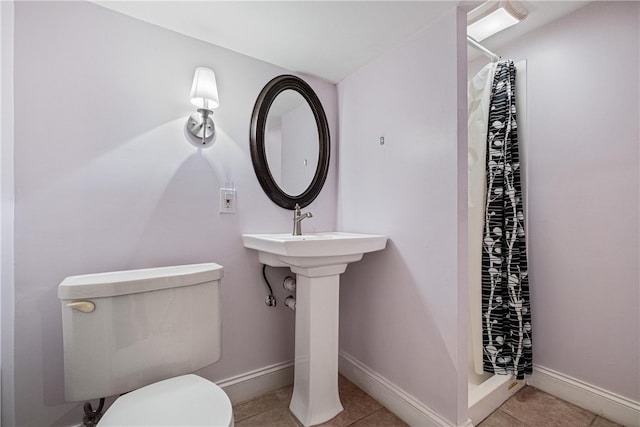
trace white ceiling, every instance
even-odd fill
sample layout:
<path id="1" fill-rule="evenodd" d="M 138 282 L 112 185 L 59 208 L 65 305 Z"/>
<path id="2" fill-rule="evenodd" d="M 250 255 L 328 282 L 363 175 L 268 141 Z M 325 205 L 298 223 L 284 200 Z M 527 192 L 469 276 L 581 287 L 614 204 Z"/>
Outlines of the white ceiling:
<path id="1" fill-rule="evenodd" d="M 150 23 L 281 66 L 292 71 L 317 76 L 332 82 L 338 82 L 380 54 L 400 44 L 454 7 L 479 4 L 479 1 L 221 1 L 136 1 L 92 0 L 97 4 Z M 482 42 L 488 47 L 494 50 L 511 40 L 571 12 L 587 3 L 586 1 L 522 1 L 531 13 L 525 21 Z"/>

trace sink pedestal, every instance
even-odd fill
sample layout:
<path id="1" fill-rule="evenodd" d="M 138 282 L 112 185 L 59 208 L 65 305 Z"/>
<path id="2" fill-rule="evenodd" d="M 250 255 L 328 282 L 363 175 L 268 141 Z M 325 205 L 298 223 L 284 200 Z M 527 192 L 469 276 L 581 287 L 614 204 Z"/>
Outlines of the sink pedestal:
<path id="1" fill-rule="evenodd" d="M 339 267 L 334 275 L 310 277 L 300 273 L 296 267 L 290 267 L 297 275 L 296 283 L 295 340 L 295 365 L 294 386 L 290 409 L 302 424 L 306 426 L 316 425 L 331 419 L 343 410 L 338 393 L 338 339 L 339 275 L 347 269 L 345 264 Z"/>

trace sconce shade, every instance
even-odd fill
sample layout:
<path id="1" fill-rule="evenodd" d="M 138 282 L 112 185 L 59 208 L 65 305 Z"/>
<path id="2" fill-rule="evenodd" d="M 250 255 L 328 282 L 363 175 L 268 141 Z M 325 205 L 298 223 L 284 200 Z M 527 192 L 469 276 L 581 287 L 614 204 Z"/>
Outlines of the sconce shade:
<path id="1" fill-rule="evenodd" d="M 219 101 L 215 74 L 212 70 L 204 67 L 198 67 L 195 71 L 190 97 L 191 103 L 199 108 L 202 108 L 210 110 L 219 106 Z"/>

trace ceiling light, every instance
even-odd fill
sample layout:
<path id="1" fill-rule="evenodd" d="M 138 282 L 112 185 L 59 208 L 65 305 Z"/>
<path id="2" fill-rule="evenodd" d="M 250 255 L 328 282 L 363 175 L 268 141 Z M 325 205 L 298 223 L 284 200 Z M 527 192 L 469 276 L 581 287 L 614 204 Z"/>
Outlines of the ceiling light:
<path id="1" fill-rule="evenodd" d="M 475 40 L 480 41 L 505 29 L 520 22 L 525 19 L 528 13 L 527 9 L 517 1 L 487 1 L 468 13 L 467 34 Z"/>

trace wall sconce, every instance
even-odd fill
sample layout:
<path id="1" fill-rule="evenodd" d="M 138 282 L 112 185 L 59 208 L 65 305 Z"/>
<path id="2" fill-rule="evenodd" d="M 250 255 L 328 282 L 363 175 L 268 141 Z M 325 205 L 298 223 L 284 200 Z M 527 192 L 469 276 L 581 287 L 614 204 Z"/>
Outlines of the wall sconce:
<path id="1" fill-rule="evenodd" d="M 204 148 L 210 146 L 215 142 L 216 136 L 215 124 L 212 118 L 213 109 L 219 106 L 219 101 L 216 80 L 214 72 L 210 69 L 203 67 L 198 67 L 195 71 L 190 97 L 190 101 L 198 108 L 196 113 L 191 114 L 186 124 L 186 135 L 189 142 L 199 148 Z"/>
<path id="2" fill-rule="evenodd" d="M 528 10 L 519 2 L 515 0 L 511 1 L 500 1 L 492 0 L 484 3 L 474 9 L 468 13 L 467 34 L 476 41 L 480 41 L 524 20 L 528 14 Z"/>

